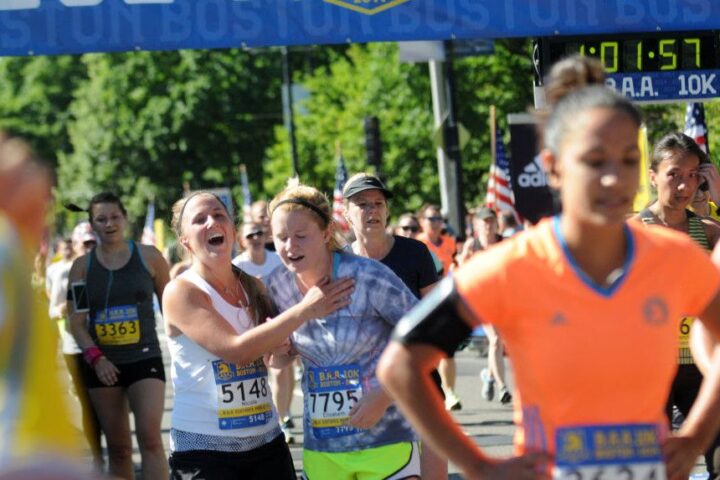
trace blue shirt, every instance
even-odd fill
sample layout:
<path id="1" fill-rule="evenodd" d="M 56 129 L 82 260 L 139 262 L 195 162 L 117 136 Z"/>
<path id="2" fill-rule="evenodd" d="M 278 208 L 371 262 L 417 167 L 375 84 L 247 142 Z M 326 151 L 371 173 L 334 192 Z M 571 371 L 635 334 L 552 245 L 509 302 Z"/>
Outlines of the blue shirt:
<path id="1" fill-rule="evenodd" d="M 381 419 L 372 429 L 321 439 L 311 425 L 310 413 L 309 377 L 312 371 L 328 367 L 357 366 L 363 393 L 379 387 L 375 372 L 379 358 L 390 338 L 394 327 L 407 311 L 417 303 L 417 299 L 399 278 L 386 266 L 374 260 L 343 252 L 334 253 L 333 278 L 349 277 L 355 279 L 355 286 L 351 299 L 351 304 L 325 317 L 308 321 L 295 331 L 291 339 L 304 364 L 302 386 L 304 397 L 304 447 L 310 450 L 330 452 L 346 452 L 413 440 L 415 436 L 409 425 L 392 404 Z M 286 269 L 276 269 L 267 279 L 266 285 L 272 299 L 279 311 L 283 311 L 300 302 L 303 297 L 297 285 L 294 274 Z"/>

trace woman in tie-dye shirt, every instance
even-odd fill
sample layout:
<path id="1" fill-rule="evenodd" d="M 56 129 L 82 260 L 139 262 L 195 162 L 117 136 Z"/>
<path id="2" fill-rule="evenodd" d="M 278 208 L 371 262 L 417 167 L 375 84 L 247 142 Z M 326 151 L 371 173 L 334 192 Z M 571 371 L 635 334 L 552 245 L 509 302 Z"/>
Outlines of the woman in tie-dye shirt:
<path id="1" fill-rule="evenodd" d="M 300 300 L 307 289 L 330 278 L 350 277 L 356 279 L 350 305 L 322 318 L 309 321 L 292 334 L 289 355 L 275 355 L 273 361 L 279 366 L 295 354 L 299 355 L 305 368 L 302 383 L 304 398 L 304 474 L 310 480 L 329 478 L 353 478 L 360 472 L 379 478 L 419 478 L 420 468 L 418 451 L 414 433 L 379 385 L 375 375 L 376 365 L 396 323 L 418 300 L 390 269 L 376 261 L 342 251 L 335 236 L 330 204 L 324 195 L 312 187 L 291 184 L 270 203 L 271 222 L 276 250 L 287 268 L 275 270 L 267 280 L 268 292 L 280 311 L 289 308 Z"/>

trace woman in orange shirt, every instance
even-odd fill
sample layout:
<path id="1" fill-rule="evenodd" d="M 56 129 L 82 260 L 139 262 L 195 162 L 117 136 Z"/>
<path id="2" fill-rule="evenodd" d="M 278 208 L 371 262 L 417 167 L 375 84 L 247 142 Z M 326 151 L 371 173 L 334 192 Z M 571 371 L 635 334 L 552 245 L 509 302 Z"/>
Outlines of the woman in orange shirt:
<path id="1" fill-rule="evenodd" d="M 564 212 L 476 256 L 446 279 L 401 321 L 378 367 L 378 377 L 426 442 L 457 465 L 469 479 L 544 479 L 552 472 L 553 479 L 627 478 L 686 480 L 697 458 L 711 442 L 720 424 L 720 355 L 714 356 L 700 393 L 681 430 L 669 433 L 663 407 L 674 375 L 678 324 L 684 314 L 698 317 L 709 334 L 720 339 L 720 274 L 707 255 L 685 235 L 662 228 L 626 221 L 638 185 L 640 152 L 637 143 L 640 115 L 630 101 L 602 85 L 574 90 L 558 101 L 545 126 L 545 149 L 541 152 L 552 186 L 559 190 Z M 443 410 L 441 400 L 426 376 L 443 354 L 453 350 L 481 321 L 493 324 L 505 340 L 513 360 L 519 399 L 516 403 L 516 458 L 489 459 Z M 657 282 L 659 278 L 673 278 L 675 283 Z"/>

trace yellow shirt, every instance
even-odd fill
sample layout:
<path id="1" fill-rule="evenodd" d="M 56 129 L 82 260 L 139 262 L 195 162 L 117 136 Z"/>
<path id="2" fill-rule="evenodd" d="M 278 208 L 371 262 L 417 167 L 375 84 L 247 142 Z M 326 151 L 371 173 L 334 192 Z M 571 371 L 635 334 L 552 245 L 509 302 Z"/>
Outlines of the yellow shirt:
<path id="1" fill-rule="evenodd" d="M 35 458 L 48 453 L 63 455 L 75 454 L 77 434 L 70 425 L 66 397 L 59 378 L 57 366 L 57 333 L 47 315 L 47 303 L 42 292 L 31 288 L 32 256 L 21 250 L 19 240 L 11 224 L 0 213 L 0 469 L 16 461 Z"/>

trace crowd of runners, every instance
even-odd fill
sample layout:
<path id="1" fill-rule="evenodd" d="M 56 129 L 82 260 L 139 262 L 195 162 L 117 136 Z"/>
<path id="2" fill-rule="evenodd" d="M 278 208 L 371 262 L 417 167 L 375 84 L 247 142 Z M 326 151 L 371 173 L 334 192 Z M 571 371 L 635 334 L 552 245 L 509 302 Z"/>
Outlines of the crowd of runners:
<path id="1" fill-rule="evenodd" d="M 720 333 L 720 250 L 711 255 L 720 236 L 720 223 L 710 215 L 720 201 L 720 175 L 705 153 L 686 134 L 671 132 L 655 144 L 649 174 L 658 198 L 632 217 L 632 205 L 641 172 L 638 131 L 643 118 L 631 102 L 602 85 L 603 73 L 593 61 L 574 57 L 555 67 L 548 81 L 549 110 L 542 113 L 542 160 L 563 212 L 522 228 L 512 214 L 478 206 L 471 211 L 467 239 L 450 231 L 437 204 L 391 218 L 392 191 L 375 175 L 359 172 L 348 179 L 342 193 L 349 232 L 342 235 L 325 194 L 294 179 L 268 202 L 257 202 L 239 226 L 225 203 L 213 193 L 199 190 L 176 200 L 171 221 L 179 252 L 171 256 L 127 238 L 128 217 L 121 198 L 111 192 L 98 192 L 84 205 L 68 207 L 83 216 L 72 232 L 58 237 L 51 260 L 35 269 L 47 302 L 34 301 L 30 275 L 50 196 L 48 172 L 20 140 L 0 136 L 0 402 L 3 424 L 0 469 L 25 468 L 45 449 L 59 455 L 68 427 L 57 423 L 49 394 L 62 389 L 42 373 L 32 331 L 56 324 L 65 363 L 82 410 L 82 427 L 95 474 L 106 472 L 115 478 L 134 479 L 130 417 L 132 412 L 144 479 L 293 479 L 297 476 L 287 443 L 295 442 L 290 407 L 297 373 L 303 397 L 303 477 L 309 479 L 444 479 L 451 461 L 470 479 L 686 479 L 701 454 L 712 478 L 720 479 L 720 359 L 714 348 Z M 456 424 L 450 412 L 463 408 L 455 389 L 455 353 L 475 328 L 483 328 L 489 341 L 488 368 L 478 373 L 484 399 L 514 405 L 516 422 L 515 457 L 490 459 Z M 169 453 L 163 447 L 161 426 L 167 380 L 173 392 Z M 516 391 L 511 393 L 505 374 L 505 350 L 513 361 Z M 166 379 L 161 349 L 170 351 L 170 378 Z M 168 345 L 160 345 L 156 322 L 163 321 Z"/>

